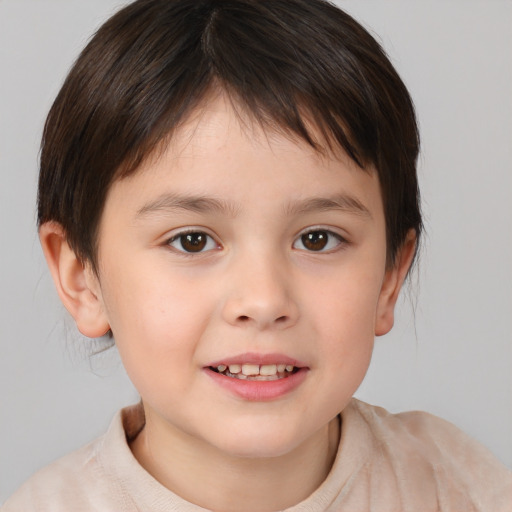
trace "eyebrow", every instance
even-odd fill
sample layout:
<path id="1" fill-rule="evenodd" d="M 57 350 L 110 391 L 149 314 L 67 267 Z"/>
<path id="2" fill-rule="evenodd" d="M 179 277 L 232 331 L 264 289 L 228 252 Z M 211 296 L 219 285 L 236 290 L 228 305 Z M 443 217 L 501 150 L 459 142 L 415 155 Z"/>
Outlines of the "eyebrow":
<path id="1" fill-rule="evenodd" d="M 137 211 L 136 217 L 138 218 L 161 212 L 185 210 L 197 213 L 217 213 L 235 217 L 240 210 L 240 206 L 217 198 L 202 196 L 196 196 L 172 194 L 165 194 L 143 206 Z M 336 210 L 365 217 L 372 218 L 370 211 L 364 204 L 355 197 L 345 194 L 337 194 L 330 197 L 322 198 L 314 197 L 290 203 L 284 210 L 286 215 L 296 215 L 316 212 Z"/>
<path id="2" fill-rule="evenodd" d="M 372 218 L 371 212 L 369 210 L 360 200 L 352 196 L 343 193 L 324 198 L 312 198 L 303 200 L 295 203 L 291 203 L 286 209 L 286 213 L 290 215 L 299 214 L 304 214 L 314 212 L 336 210 L 365 217 Z"/>
<path id="3" fill-rule="evenodd" d="M 230 216 L 236 216 L 239 209 L 236 205 L 217 198 L 201 196 L 195 196 L 172 194 L 165 194 L 150 202 L 138 209 L 136 217 L 142 217 L 159 212 L 184 210 L 199 213 L 207 213 L 212 212 L 226 214 Z"/>

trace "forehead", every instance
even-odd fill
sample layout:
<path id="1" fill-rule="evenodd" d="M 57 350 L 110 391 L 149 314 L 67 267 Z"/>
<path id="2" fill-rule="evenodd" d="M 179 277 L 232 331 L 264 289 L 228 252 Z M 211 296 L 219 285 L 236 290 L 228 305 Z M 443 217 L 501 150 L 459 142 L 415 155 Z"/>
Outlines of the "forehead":
<path id="1" fill-rule="evenodd" d="M 114 197 L 121 198 L 125 206 L 133 202 L 133 208 L 146 209 L 147 201 L 157 204 L 161 196 L 178 195 L 198 198 L 205 196 L 231 203 L 231 210 L 258 200 L 261 205 L 278 204 L 292 212 L 291 203 L 308 201 L 321 206 L 323 199 L 345 197 L 344 204 L 362 212 L 382 208 L 377 172 L 362 169 L 339 147 L 333 150 L 317 150 L 299 137 L 273 125 L 264 126 L 231 102 L 225 94 L 219 94 L 196 109 L 148 159 L 133 174 L 114 183 L 106 204 Z M 144 206 L 139 205 L 143 198 L 147 199 Z"/>

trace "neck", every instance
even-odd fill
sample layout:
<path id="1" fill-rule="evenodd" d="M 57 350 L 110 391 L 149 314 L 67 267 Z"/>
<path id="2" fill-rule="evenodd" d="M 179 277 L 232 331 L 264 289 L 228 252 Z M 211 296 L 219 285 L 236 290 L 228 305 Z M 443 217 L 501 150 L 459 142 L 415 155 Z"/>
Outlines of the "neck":
<path id="1" fill-rule="evenodd" d="M 278 457 L 266 458 L 248 458 L 234 457 L 224 453 L 212 446 L 182 433 L 170 436 L 151 420 L 151 416 L 146 416 L 146 425 L 131 445 L 134 455 L 142 466 L 163 485 L 184 499 L 204 508 L 226 512 L 234 512 L 242 509 L 248 512 L 272 512 L 290 507 L 304 500 L 320 486 L 327 476 L 336 456 L 340 434 L 339 421 L 337 417 L 290 452 Z"/>

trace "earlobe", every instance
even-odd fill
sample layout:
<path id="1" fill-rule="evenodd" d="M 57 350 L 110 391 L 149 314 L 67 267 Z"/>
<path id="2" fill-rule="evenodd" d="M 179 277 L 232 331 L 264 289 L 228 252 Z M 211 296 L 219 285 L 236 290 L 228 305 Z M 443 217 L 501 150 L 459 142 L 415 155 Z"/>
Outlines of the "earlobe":
<path id="1" fill-rule="evenodd" d="M 415 231 L 411 229 L 408 233 L 405 241 L 397 255 L 395 264 L 386 271 L 381 290 L 377 307 L 375 327 L 375 335 L 380 336 L 388 333 L 393 326 L 395 306 L 401 289 L 414 258 L 416 247 L 416 235 Z"/>
<path id="2" fill-rule="evenodd" d="M 67 310 L 73 317 L 80 332 L 87 337 L 94 338 L 104 335 L 109 329 L 109 324 L 104 309 L 98 279 L 89 266 L 82 263 L 67 243 L 65 232 L 60 224 L 53 222 L 47 222 L 40 226 L 39 233 L 41 245 L 55 285 L 60 298 Z"/>

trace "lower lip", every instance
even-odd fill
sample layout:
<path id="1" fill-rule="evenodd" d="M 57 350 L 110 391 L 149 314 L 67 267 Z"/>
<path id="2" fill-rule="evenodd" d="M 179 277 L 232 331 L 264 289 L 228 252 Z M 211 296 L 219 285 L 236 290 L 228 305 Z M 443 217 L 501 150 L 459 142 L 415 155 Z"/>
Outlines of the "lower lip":
<path id="1" fill-rule="evenodd" d="M 308 369 L 303 368 L 289 376 L 281 379 L 270 381 L 244 380 L 224 375 L 205 368 L 205 372 L 218 384 L 240 398 L 250 401 L 268 401 L 275 400 L 284 396 L 296 389 L 305 380 Z"/>

